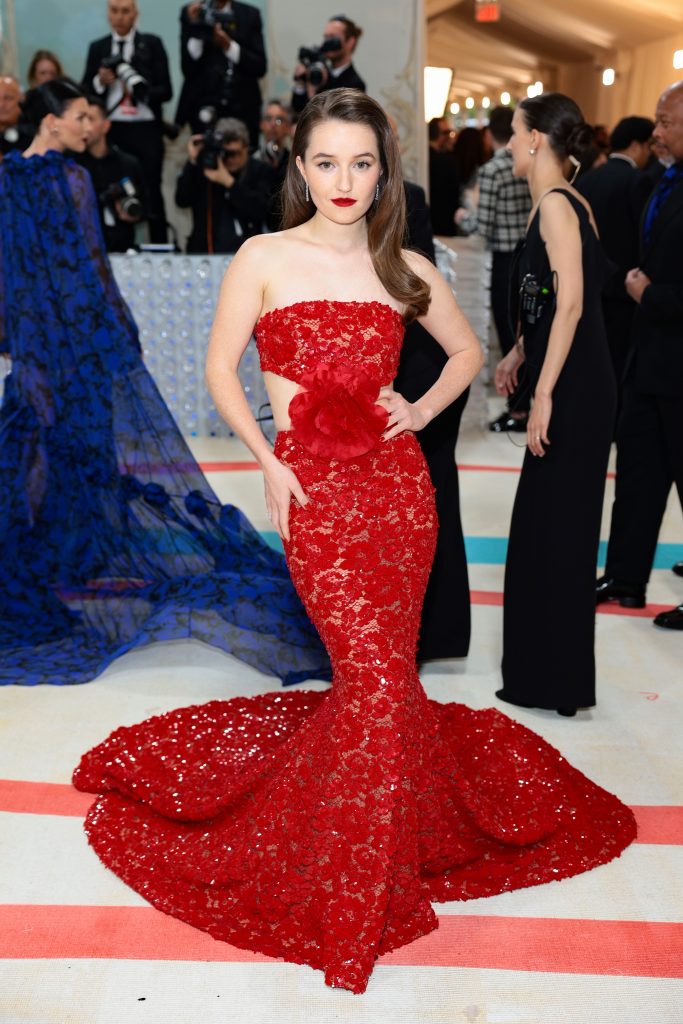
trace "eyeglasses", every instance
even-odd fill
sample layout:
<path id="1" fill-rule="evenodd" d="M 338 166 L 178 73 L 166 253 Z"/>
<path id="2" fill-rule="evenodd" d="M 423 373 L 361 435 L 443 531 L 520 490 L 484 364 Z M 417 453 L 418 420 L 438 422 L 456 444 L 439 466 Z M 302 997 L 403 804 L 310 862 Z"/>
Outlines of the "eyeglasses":
<path id="1" fill-rule="evenodd" d="M 271 122 L 279 126 L 283 125 L 285 123 L 285 119 L 281 117 L 270 115 L 264 115 L 262 119 L 265 122 Z"/>

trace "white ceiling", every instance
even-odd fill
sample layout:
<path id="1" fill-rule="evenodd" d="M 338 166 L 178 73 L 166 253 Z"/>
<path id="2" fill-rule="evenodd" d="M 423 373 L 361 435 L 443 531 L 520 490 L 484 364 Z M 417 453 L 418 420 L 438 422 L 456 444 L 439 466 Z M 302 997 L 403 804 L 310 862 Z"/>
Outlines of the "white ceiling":
<path id="1" fill-rule="evenodd" d="M 455 68 L 452 94 L 493 92 L 504 88 L 521 90 L 541 76 L 543 69 L 554 65 L 591 60 L 600 65 L 611 66 L 615 52 L 683 32 L 683 0 L 501 0 L 501 20 L 496 23 L 478 24 L 474 19 L 474 0 L 425 0 L 427 23 L 427 59 L 429 64 Z"/>

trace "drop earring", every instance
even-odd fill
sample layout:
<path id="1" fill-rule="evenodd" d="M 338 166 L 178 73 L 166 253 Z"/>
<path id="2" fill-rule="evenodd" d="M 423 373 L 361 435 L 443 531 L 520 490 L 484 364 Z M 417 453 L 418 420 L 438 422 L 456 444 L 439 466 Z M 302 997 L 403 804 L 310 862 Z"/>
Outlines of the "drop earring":
<path id="1" fill-rule="evenodd" d="M 536 152 L 536 149 L 534 148 L 530 148 L 528 152 L 529 152 L 529 155 L 534 156 L 535 156 Z"/>
<path id="2" fill-rule="evenodd" d="M 306 181 L 305 188 L 305 199 L 307 203 L 310 201 L 310 195 L 308 183 Z"/>
<path id="3" fill-rule="evenodd" d="M 377 182 L 375 196 L 375 202 L 378 202 L 380 197 L 380 191 L 379 182 Z"/>

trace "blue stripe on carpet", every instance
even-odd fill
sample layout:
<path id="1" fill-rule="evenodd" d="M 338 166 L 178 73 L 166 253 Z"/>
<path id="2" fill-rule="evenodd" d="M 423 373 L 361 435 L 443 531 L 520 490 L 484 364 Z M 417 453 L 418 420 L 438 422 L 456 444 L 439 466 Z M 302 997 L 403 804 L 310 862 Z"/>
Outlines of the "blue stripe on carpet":
<path id="1" fill-rule="evenodd" d="M 465 542 L 468 562 L 472 564 L 504 565 L 506 556 L 507 544 L 507 538 L 501 537 L 491 537 L 467 536 Z M 670 569 L 673 564 L 678 561 L 683 561 L 683 543 L 660 543 L 657 548 L 654 565 L 654 569 Z M 282 551 L 282 544 L 277 534 L 273 531 L 265 531 L 262 535 L 269 545 L 278 551 Z M 607 541 L 601 541 L 598 559 L 598 565 L 601 569 L 604 565 L 607 545 Z"/>

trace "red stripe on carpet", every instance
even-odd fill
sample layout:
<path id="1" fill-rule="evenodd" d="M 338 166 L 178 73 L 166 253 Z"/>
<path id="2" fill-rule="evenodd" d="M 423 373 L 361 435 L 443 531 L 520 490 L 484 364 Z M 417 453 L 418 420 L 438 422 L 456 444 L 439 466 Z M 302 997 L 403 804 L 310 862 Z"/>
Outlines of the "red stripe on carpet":
<path id="1" fill-rule="evenodd" d="M 637 819 L 638 832 L 637 843 L 652 845 L 683 845 L 683 807 L 679 806 L 647 805 L 630 807 Z"/>
<path id="2" fill-rule="evenodd" d="M 619 615 L 623 616 L 652 618 L 660 612 L 671 609 L 672 605 L 647 604 L 645 608 L 639 609 L 622 607 L 617 603 L 605 603 L 597 606 L 597 613 L 602 614 Z M 503 606 L 503 593 L 495 591 L 470 590 L 471 604 L 489 606 Z"/>
<path id="3" fill-rule="evenodd" d="M 259 463 L 254 461 L 238 461 L 220 462 L 200 462 L 200 469 L 204 472 L 220 472 L 243 471 L 251 471 L 260 469 Z"/>
<path id="4" fill-rule="evenodd" d="M 63 784 L 0 779 L 0 812 L 39 814 L 57 816 L 71 816 L 84 817 L 89 807 L 95 798 L 93 794 L 81 793 L 69 784 Z"/>
<path id="5" fill-rule="evenodd" d="M 440 916 L 438 930 L 382 958 L 383 963 L 395 965 L 454 967 L 619 976 L 683 978 L 683 924 L 457 915 Z M 186 924 L 146 907 L 115 907 L 18 905 L 0 907 L 0 957 L 7 959 L 124 959 L 157 961 L 262 962 L 271 959 L 218 941 Z"/>
<path id="6" fill-rule="evenodd" d="M 0 779 L 0 812 L 38 814 L 56 816 L 84 817 L 94 799 L 94 795 L 80 792 L 67 784 Z M 641 805 L 630 808 L 636 816 L 638 825 L 638 843 L 650 845 L 683 845 L 683 806 L 651 806 Z"/>
<path id="7" fill-rule="evenodd" d="M 200 462 L 200 468 L 205 472 L 251 471 L 260 469 L 258 462 L 243 460 L 245 461 L 228 461 Z M 458 464 L 459 471 L 472 472 L 511 473 L 518 474 L 522 471 L 520 466 L 501 466 L 478 464 Z M 607 479 L 615 479 L 615 472 L 608 472 Z"/>

